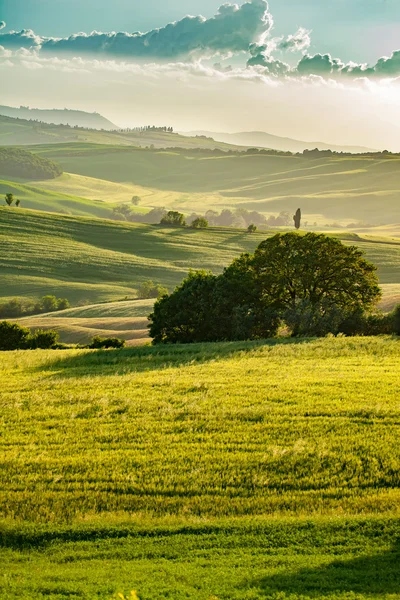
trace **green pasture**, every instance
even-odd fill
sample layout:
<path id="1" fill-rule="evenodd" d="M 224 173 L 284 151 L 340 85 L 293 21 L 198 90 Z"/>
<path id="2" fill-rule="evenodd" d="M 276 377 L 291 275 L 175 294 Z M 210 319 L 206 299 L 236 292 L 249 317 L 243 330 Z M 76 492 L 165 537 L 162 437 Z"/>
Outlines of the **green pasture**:
<path id="1" fill-rule="evenodd" d="M 135 298 L 139 283 L 149 279 L 161 283 L 171 290 L 182 281 L 189 269 L 209 269 L 218 273 L 243 251 L 253 251 L 260 242 L 274 232 L 259 232 L 250 235 L 242 230 L 210 228 L 206 230 L 177 229 L 158 226 L 53 214 L 16 208 L 2 207 L 0 211 L 0 268 L 1 284 L 0 297 L 7 298 L 18 296 L 37 298 L 49 293 L 68 298 L 73 305 Z M 340 234 L 340 238 L 365 250 L 367 257 L 377 266 L 381 284 L 390 285 L 390 297 L 396 298 L 396 286 L 400 284 L 400 239 L 376 237 L 364 234 Z"/>
<path id="2" fill-rule="evenodd" d="M 300 205 L 305 219 L 311 224 L 316 220 L 320 226 L 327 222 L 338 221 L 342 223 L 363 222 L 375 225 L 400 223 L 400 209 L 398 199 L 400 192 L 400 179 L 399 158 L 376 159 L 353 156 L 348 158 L 335 157 L 315 159 L 291 156 L 271 156 L 246 154 L 221 156 L 195 153 L 188 150 L 145 150 L 138 148 L 105 145 L 103 144 L 72 144 L 32 146 L 30 150 L 59 162 L 66 172 L 127 185 L 134 185 L 144 198 L 146 206 L 164 206 L 181 209 L 187 212 L 230 207 L 240 207 L 270 214 L 286 210 L 293 213 Z"/>
<path id="3" fill-rule="evenodd" d="M 398 339 L 382 337 L 194 345 L 156 348 L 146 347 L 112 351 L 32 351 L 4 353 L 0 365 L 2 434 L 0 438 L 1 598 L 97 598 L 107 600 L 135 590 L 141 600 L 189 599 L 252 600 L 397 600 L 400 596 L 399 546 L 400 530 L 400 466 L 398 389 L 400 384 L 400 355 Z"/>

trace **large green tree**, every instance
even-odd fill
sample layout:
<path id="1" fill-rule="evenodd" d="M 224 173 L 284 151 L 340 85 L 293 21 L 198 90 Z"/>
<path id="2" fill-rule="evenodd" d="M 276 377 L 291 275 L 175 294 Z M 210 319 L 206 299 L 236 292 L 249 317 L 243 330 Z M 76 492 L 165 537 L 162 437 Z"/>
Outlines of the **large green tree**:
<path id="1" fill-rule="evenodd" d="M 324 235 L 288 233 L 276 235 L 260 244 L 253 255 L 243 254 L 224 270 L 223 274 L 217 277 L 207 272 L 190 273 L 188 278 L 169 296 L 165 296 L 155 304 L 154 312 L 150 316 L 150 333 L 155 343 L 167 343 L 249 339 L 268 337 L 275 334 L 282 320 L 288 323 L 295 335 L 324 335 L 330 331 L 338 331 L 342 322 L 353 314 L 367 311 L 373 307 L 381 296 L 375 267 L 366 261 L 358 248 L 344 245 L 338 240 Z"/>
<path id="2" fill-rule="evenodd" d="M 310 233 L 303 235 L 294 233 L 279 234 L 262 242 L 256 250 L 251 262 L 260 295 L 267 303 L 280 309 L 295 308 L 298 302 L 307 300 L 315 306 L 327 300 L 339 308 L 347 310 L 370 309 L 379 299 L 381 294 L 376 273 L 376 267 L 364 259 L 363 253 L 359 248 L 345 245 L 338 239 L 321 234 Z"/>

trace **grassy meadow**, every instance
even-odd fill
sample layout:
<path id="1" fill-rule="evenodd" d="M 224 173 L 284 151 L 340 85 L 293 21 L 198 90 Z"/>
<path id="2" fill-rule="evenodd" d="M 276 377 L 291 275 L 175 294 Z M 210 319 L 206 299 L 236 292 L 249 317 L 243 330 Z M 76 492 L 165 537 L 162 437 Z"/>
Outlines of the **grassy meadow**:
<path id="1" fill-rule="evenodd" d="M 400 598 L 399 544 L 400 532 L 400 475 L 399 418 L 400 353 L 397 339 L 380 337 L 194 345 L 157 348 L 132 348 L 116 351 L 44 351 L 4 353 L 0 368 L 1 390 L 0 417 L 5 426 L 0 439 L 2 466 L 0 471 L 1 551 L 2 576 L 0 598 L 114 598 L 135 589 L 141 600 L 168 598 L 301 600 L 312 598 L 335 600 L 395 600 Z"/>
<path id="2" fill-rule="evenodd" d="M 146 280 L 151 279 L 172 289 L 181 282 L 190 268 L 205 268 L 218 273 L 243 251 L 253 251 L 261 241 L 275 232 L 258 232 L 250 235 L 242 230 L 211 228 L 207 230 L 173 229 L 166 227 L 60 215 L 14 208 L 0 207 L 0 246 L 2 250 L 0 269 L 2 285 L 0 295 L 4 298 L 19 296 L 37 298 L 49 293 L 68 298 L 73 306 L 82 303 L 94 304 L 101 302 L 135 298 L 138 285 Z M 378 266 L 378 274 L 385 293 L 386 306 L 389 310 L 400 297 L 400 242 L 400 238 L 344 233 L 337 235 L 346 243 L 355 244 L 365 251 L 368 259 Z"/>
<path id="3" fill-rule="evenodd" d="M 399 158 L 377 159 L 354 156 L 311 159 L 300 156 L 271 156 L 247 154 L 220 156 L 209 153 L 196 153 L 189 150 L 144 150 L 139 148 L 100 144 L 62 144 L 31 146 L 29 150 L 60 163 L 65 172 L 135 187 L 135 193 L 143 198 L 143 206 L 163 206 L 188 212 L 227 208 L 245 208 L 269 214 L 286 210 L 293 212 L 301 205 L 304 217 L 310 224 L 316 221 L 319 226 L 337 221 L 343 224 L 360 221 L 374 225 L 400 223 L 400 210 L 398 200 L 400 185 Z M 70 193 L 80 195 L 77 181 L 77 188 L 70 188 Z M 53 192 L 55 183 L 50 182 Z"/>

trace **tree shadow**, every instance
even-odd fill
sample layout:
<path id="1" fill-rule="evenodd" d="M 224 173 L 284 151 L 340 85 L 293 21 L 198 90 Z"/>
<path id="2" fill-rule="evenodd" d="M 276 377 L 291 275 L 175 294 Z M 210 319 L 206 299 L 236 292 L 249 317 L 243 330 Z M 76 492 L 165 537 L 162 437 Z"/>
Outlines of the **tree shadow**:
<path id="1" fill-rule="evenodd" d="M 287 345 L 296 345 L 313 342 L 313 338 L 282 338 L 277 339 L 254 341 L 206 343 L 198 344 L 146 346 L 113 350 L 89 350 L 63 356 L 64 351 L 58 353 L 47 362 L 34 368 L 39 371 L 49 371 L 54 378 L 98 377 L 121 375 L 125 375 L 130 373 L 169 369 L 179 369 L 185 366 L 232 358 L 241 354 L 245 355 L 264 347 L 271 347 Z"/>
<path id="2" fill-rule="evenodd" d="M 397 540 L 393 547 L 388 551 L 372 556 L 366 556 L 346 561 L 337 560 L 326 566 L 314 568 L 303 569 L 295 573 L 281 573 L 267 577 L 255 582 L 254 586 L 258 587 L 261 593 L 269 598 L 271 593 L 283 592 L 287 594 L 301 594 L 301 597 L 318 598 L 332 597 L 332 594 L 345 593 L 361 594 L 369 596 L 381 597 L 385 594 L 400 594 L 400 540 Z"/>

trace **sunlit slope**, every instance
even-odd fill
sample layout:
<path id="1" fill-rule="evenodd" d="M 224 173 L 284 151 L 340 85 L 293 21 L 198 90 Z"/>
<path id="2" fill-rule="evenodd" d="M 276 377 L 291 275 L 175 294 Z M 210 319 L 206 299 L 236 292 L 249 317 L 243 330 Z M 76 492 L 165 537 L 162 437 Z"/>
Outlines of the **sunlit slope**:
<path id="1" fill-rule="evenodd" d="M 28 183 L 5 180 L 0 179 L 0 200 L 8 193 L 13 193 L 15 197 L 21 201 L 21 205 L 26 208 L 60 213 L 87 216 L 110 217 L 112 212 L 112 207 L 103 202 L 91 197 L 82 198 L 68 192 L 62 182 L 65 176 L 62 176 L 54 180 L 47 180 L 43 182 L 47 189 L 43 187 L 41 182 Z M 75 186 L 75 189 L 71 189 L 71 193 L 79 191 L 79 186 Z"/>
<path id="2" fill-rule="evenodd" d="M 400 158 L 377 159 L 357 157 L 345 158 L 338 157 L 315 159 L 290 156 L 239 155 L 217 156 L 212 153 L 202 154 L 185 151 L 155 151 L 133 148 L 87 145 L 67 144 L 63 145 L 34 147 L 29 149 L 59 162 L 67 172 L 141 187 L 146 195 L 146 205 L 166 205 L 191 211 L 228 206 L 240 206 L 266 212 L 293 211 L 301 206 L 304 214 L 310 218 L 320 215 L 328 219 L 360 221 L 377 225 L 400 222 Z"/>
<path id="3" fill-rule="evenodd" d="M 182 281 L 190 268 L 201 268 L 219 272 L 243 251 L 253 251 L 260 242 L 273 232 L 260 232 L 250 235 L 245 232 L 231 229 L 212 229 L 200 231 L 188 229 L 177 229 L 52 214 L 15 208 L 1 207 L 0 212 L 0 272 L 2 297 L 22 296 L 37 297 L 50 293 L 69 298 L 72 304 L 84 301 L 93 303 L 126 298 L 133 299 L 140 283 L 148 279 L 164 284 L 170 289 Z M 400 240 L 396 238 L 376 238 L 349 234 L 340 236 L 345 242 L 357 245 L 365 251 L 368 258 L 378 266 L 381 283 L 391 285 L 391 296 L 394 292 L 393 285 L 400 284 Z"/>
<path id="4" fill-rule="evenodd" d="M 109 303 L 104 303 L 73 308 L 62 311 L 23 318 L 18 320 L 20 324 L 33 329 L 52 329 L 58 331 L 60 341 L 64 343 L 79 344 L 87 344 L 94 336 L 111 337 L 116 337 L 126 340 L 128 346 L 141 345 L 149 341 L 148 332 L 148 321 L 147 316 L 152 310 L 155 300 L 134 300 Z"/>
<path id="5" fill-rule="evenodd" d="M 94 302 L 135 297 L 140 282 L 149 279 L 162 283 L 171 289 L 182 280 L 190 268 L 204 268 L 219 271 L 243 250 L 252 250 L 266 235 L 261 233 L 251 236 L 242 231 L 228 230 L 198 231 L 183 229 L 162 228 L 155 226 L 65 216 L 5 207 L 0 209 L 0 236 L 2 253 L 0 258 L 1 296 L 40 296 L 47 292 L 67 296 L 73 304 L 83 300 Z"/>

